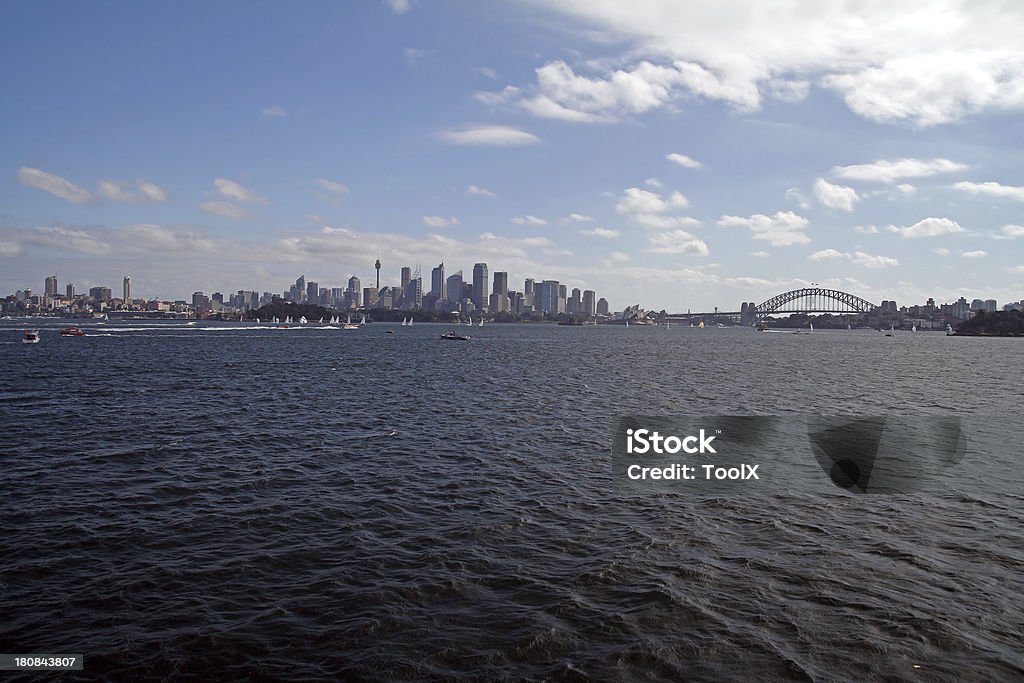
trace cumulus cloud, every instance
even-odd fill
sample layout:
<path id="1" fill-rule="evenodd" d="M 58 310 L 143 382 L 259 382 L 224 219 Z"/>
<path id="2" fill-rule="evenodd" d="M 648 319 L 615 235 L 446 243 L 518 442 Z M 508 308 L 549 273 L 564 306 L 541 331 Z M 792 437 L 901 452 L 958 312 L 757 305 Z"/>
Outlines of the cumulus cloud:
<path id="1" fill-rule="evenodd" d="M 494 197 L 495 193 L 488 189 L 472 184 L 466 189 L 465 195 L 470 196 L 477 196 Z"/>
<path id="2" fill-rule="evenodd" d="M 843 260 L 871 269 L 878 269 L 899 266 L 898 260 L 894 258 L 878 255 L 871 255 L 861 251 L 847 252 L 842 252 L 831 248 L 812 253 L 808 258 L 814 261 L 828 261 Z"/>
<path id="3" fill-rule="evenodd" d="M 805 210 L 811 208 L 811 204 L 801 190 L 797 188 L 788 188 L 784 194 L 786 200 L 797 204 L 798 207 Z"/>
<path id="4" fill-rule="evenodd" d="M 161 253 L 168 253 L 172 252 L 193 254 L 200 252 L 212 254 L 218 252 L 218 246 L 215 241 L 195 232 L 174 230 L 164 226 L 149 224 L 136 224 L 123 227 L 123 234 L 128 238 L 125 242 L 129 250 L 148 251 L 157 251 Z"/>
<path id="5" fill-rule="evenodd" d="M 953 187 L 958 190 L 972 195 L 989 197 L 1001 199 L 1008 199 L 1020 202 L 1024 202 L 1024 187 L 1003 185 L 997 182 L 987 182 L 979 183 L 963 181 L 955 183 Z"/>
<path id="6" fill-rule="evenodd" d="M 689 255 L 706 256 L 710 253 L 707 244 L 684 230 L 672 231 L 654 234 L 649 237 L 649 241 L 653 248 L 646 250 L 653 253 L 681 255 Z"/>
<path id="7" fill-rule="evenodd" d="M 210 214 L 235 219 L 241 219 L 246 217 L 247 213 L 244 209 L 226 201 L 207 201 L 199 204 L 199 208 L 203 211 Z"/>
<path id="8" fill-rule="evenodd" d="M 650 177 L 643 182 L 648 186 L 660 189 L 663 187 L 663 183 L 659 179 L 655 177 Z"/>
<path id="9" fill-rule="evenodd" d="M 673 163 L 686 168 L 697 169 L 703 166 L 702 162 L 697 161 L 686 155 L 678 153 L 670 153 L 665 156 L 667 160 Z"/>
<path id="10" fill-rule="evenodd" d="M 616 206 L 616 211 L 622 214 L 654 214 L 663 213 L 674 209 L 687 207 L 690 203 L 680 192 L 674 192 L 664 199 L 660 194 L 634 187 L 626 189 Z"/>
<path id="11" fill-rule="evenodd" d="M 92 200 L 92 195 L 86 190 L 63 178 L 31 167 L 20 167 L 17 176 L 19 181 L 22 185 L 43 191 L 75 204 L 83 204 Z"/>
<path id="12" fill-rule="evenodd" d="M 459 225 L 460 221 L 455 217 L 451 217 L 447 218 L 439 216 L 430 216 L 422 216 L 423 224 L 429 227 L 438 228 L 450 227 Z"/>
<path id="13" fill-rule="evenodd" d="M 25 243 L 71 251 L 91 256 L 102 256 L 111 253 L 111 246 L 93 234 L 83 229 L 57 226 L 58 227 L 38 227 L 24 232 L 21 237 L 21 241 Z"/>
<path id="14" fill-rule="evenodd" d="M 213 182 L 219 194 L 226 199 L 241 202 L 261 204 L 267 204 L 268 200 L 266 198 L 256 194 L 238 183 L 224 178 L 216 178 Z"/>
<path id="15" fill-rule="evenodd" d="M 831 171 L 832 175 L 847 180 L 890 183 L 907 178 L 919 178 L 965 170 L 967 165 L 942 158 L 923 160 L 912 158 L 901 158 L 892 160 L 881 159 L 872 163 L 843 166 L 836 166 Z"/>
<path id="16" fill-rule="evenodd" d="M 546 225 L 547 221 L 544 219 L 528 214 L 521 217 L 515 217 L 511 219 L 513 223 L 520 225 Z"/>
<path id="17" fill-rule="evenodd" d="M 853 188 L 845 186 L 830 183 L 822 178 L 818 178 L 815 182 L 813 187 L 815 195 L 820 203 L 829 208 L 845 211 L 852 211 L 856 202 L 860 199 L 856 192 Z"/>
<path id="18" fill-rule="evenodd" d="M 900 234 L 905 238 L 920 238 L 935 237 L 952 234 L 966 233 L 965 229 L 952 219 L 928 217 L 911 226 L 901 227 L 889 225 L 887 231 Z"/>
<path id="19" fill-rule="evenodd" d="M 758 258 L 767 258 L 771 256 L 772 255 L 768 252 L 764 251 L 759 251 L 755 252 L 752 252 L 751 255 Z"/>
<path id="20" fill-rule="evenodd" d="M 947 256 L 951 253 L 949 249 L 945 248 L 936 248 L 932 250 L 936 255 L 941 256 Z"/>
<path id="21" fill-rule="evenodd" d="M 618 230 L 599 227 L 588 229 L 579 230 L 580 234 L 608 239 L 613 239 L 620 236 L 620 232 Z"/>
<path id="22" fill-rule="evenodd" d="M 1018 237 L 1024 237 L 1024 226 L 1020 225 L 1008 224 L 1001 227 L 1002 236 L 1006 239 L 1014 239 Z"/>
<path id="23" fill-rule="evenodd" d="M 531 133 L 511 127 L 495 125 L 491 126 L 472 126 L 454 130 L 446 130 L 438 132 L 435 136 L 443 142 L 451 144 L 462 145 L 517 146 L 537 143 L 541 140 Z"/>
<path id="24" fill-rule="evenodd" d="M 970 259 L 981 258 L 987 256 L 987 252 L 980 250 L 973 250 L 971 251 L 965 251 L 961 253 L 961 256 L 965 258 L 972 258 Z"/>
<path id="25" fill-rule="evenodd" d="M 845 3 L 823 4 L 807 0 L 750 3 L 745 0 L 724 0 L 711 5 L 670 0 L 530 0 L 567 19 L 565 31 L 592 36 L 603 46 L 621 44 L 628 49 L 620 59 L 590 66 L 588 75 L 579 75 L 564 62 L 551 62 L 537 70 L 537 78 L 525 98 L 544 102 L 548 112 L 561 110 L 560 119 L 576 115 L 581 120 L 600 120 L 670 105 L 687 95 L 725 102 L 740 110 L 757 110 L 765 96 L 793 102 L 805 98 L 812 84 L 837 92 L 855 114 L 882 123 L 908 122 L 921 127 L 951 122 L 983 111 L 1010 111 L 1024 109 L 1024 50 L 1018 37 L 1024 32 L 1024 11 L 1018 3 L 979 5 L 961 0 L 913 0 L 865 5 Z"/>
<path id="26" fill-rule="evenodd" d="M 718 220 L 719 227 L 745 227 L 750 230 L 754 239 L 765 240 L 774 246 L 788 246 L 807 243 L 811 241 L 804 232 L 809 224 L 808 220 L 790 211 L 778 211 L 773 217 L 762 214 L 755 214 L 749 217 L 744 217 L 725 215 Z"/>
<path id="27" fill-rule="evenodd" d="M 590 216 L 574 212 L 569 214 L 565 220 L 578 223 L 593 222 L 594 218 Z"/>
<path id="28" fill-rule="evenodd" d="M 168 200 L 168 194 L 164 189 L 148 181 L 137 179 L 134 189 L 128 183 L 110 180 L 103 180 L 98 183 L 97 192 L 104 197 L 110 200 L 120 202 L 144 202 L 159 203 Z"/>
<path id="29" fill-rule="evenodd" d="M 874 225 L 870 225 L 866 226 L 859 225 L 854 227 L 854 231 L 863 234 L 867 235 L 871 235 L 878 234 L 880 231 L 878 227 Z"/>

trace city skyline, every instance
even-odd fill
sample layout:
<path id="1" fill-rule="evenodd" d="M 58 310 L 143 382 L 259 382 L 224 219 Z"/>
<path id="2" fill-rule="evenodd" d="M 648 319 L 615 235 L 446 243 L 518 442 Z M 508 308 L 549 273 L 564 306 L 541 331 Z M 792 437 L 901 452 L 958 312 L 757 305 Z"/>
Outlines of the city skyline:
<path id="1" fill-rule="evenodd" d="M 957 1 L 892 3 L 863 12 L 790 3 L 778 6 L 725 3 L 701 10 L 671 2 L 593 3 L 510 1 L 478 6 L 451 3 L 382 2 L 343 7 L 313 2 L 299 12 L 273 6 L 64 7 L 60 13 L 27 4 L 4 7 L 8 69 L 0 73 L 5 90 L 4 165 L 0 170 L 0 292 L 38 286 L 38 274 L 56 271 L 79 287 L 114 286 L 130 271 L 132 293 L 139 298 L 184 298 L 200 284 L 205 291 L 285 290 L 299 270 L 316 282 L 374 281 L 373 260 L 386 253 L 384 280 L 395 280 L 395 265 L 501 263 L 509 281 L 556 279 L 571 288 L 604 291 L 617 306 L 637 301 L 652 309 L 706 308 L 818 283 L 875 300 L 1021 299 L 1024 292 L 1024 171 L 1021 167 L 1024 99 L 1024 8 L 988 8 Z M 125 59 L 137 42 L 153 46 L 143 59 Z M 236 31 L 239 9 L 260 30 Z"/>

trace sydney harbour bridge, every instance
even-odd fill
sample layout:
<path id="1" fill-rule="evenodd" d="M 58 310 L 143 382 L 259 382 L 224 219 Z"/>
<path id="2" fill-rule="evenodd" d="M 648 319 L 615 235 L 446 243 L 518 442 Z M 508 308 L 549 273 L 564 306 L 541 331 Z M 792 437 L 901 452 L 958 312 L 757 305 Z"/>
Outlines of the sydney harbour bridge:
<path id="1" fill-rule="evenodd" d="M 772 297 L 759 304 L 744 303 L 740 311 L 688 312 L 684 314 L 671 314 L 669 318 L 681 320 L 704 318 L 724 317 L 747 321 L 755 321 L 774 315 L 788 315 L 793 313 L 854 315 L 869 313 L 878 306 L 856 295 L 838 290 L 819 287 L 811 287 L 787 291 Z"/>

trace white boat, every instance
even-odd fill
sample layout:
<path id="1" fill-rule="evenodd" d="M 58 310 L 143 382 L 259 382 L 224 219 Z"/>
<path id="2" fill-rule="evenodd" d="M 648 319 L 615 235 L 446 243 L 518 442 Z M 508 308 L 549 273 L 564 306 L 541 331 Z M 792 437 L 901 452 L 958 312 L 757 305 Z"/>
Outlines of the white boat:
<path id="1" fill-rule="evenodd" d="M 299 322 L 299 324 L 306 325 L 304 324 L 308 324 L 308 322 L 305 316 L 301 316 Z"/>
<path id="2" fill-rule="evenodd" d="M 948 336 L 954 336 L 954 331 L 951 325 L 952 324 L 947 323 L 946 334 Z"/>
<path id="3" fill-rule="evenodd" d="M 847 329 L 848 331 L 852 331 L 852 328 L 850 324 L 848 322 Z"/>
<path id="4" fill-rule="evenodd" d="M 257 326 L 258 325 L 260 324 L 260 320 L 259 318 L 255 318 L 255 322 Z"/>
<path id="5" fill-rule="evenodd" d="M 912 325 L 911 333 L 916 333 L 917 331 L 916 325 Z"/>
<path id="6" fill-rule="evenodd" d="M 812 333 L 814 332 L 813 322 L 809 322 L 809 332 Z"/>
<path id="7" fill-rule="evenodd" d="M 701 320 L 698 325 L 698 329 L 703 329 L 705 326 L 704 322 L 705 321 Z"/>
<path id="8" fill-rule="evenodd" d="M 364 314 L 363 314 L 360 322 L 359 325 L 362 326 L 366 325 L 367 323 L 366 315 Z"/>
<path id="9" fill-rule="evenodd" d="M 39 342 L 39 332 L 36 330 L 26 330 L 23 335 L 22 342 L 28 344 L 35 344 Z"/>
<path id="10" fill-rule="evenodd" d="M 408 324 L 408 319 L 407 317 L 403 317 L 403 322 L 402 320 L 401 326 L 407 326 Z"/>
<path id="11" fill-rule="evenodd" d="M 625 327 L 629 328 L 629 323 L 628 319 L 624 319 L 625 325 Z"/>

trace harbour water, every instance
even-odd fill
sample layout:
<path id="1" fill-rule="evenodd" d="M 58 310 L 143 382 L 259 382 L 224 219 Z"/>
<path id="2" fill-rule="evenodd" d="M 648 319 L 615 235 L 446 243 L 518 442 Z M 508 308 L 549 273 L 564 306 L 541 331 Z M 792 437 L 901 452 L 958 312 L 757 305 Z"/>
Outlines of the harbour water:
<path id="1" fill-rule="evenodd" d="M 640 497 L 618 494 L 611 478 L 611 429 L 623 415 L 951 415 L 993 428 L 1020 425 L 1024 395 L 1020 339 L 948 338 L 939 333 L 816 332 L 806 336 L 727 329 L 497 325 L 465 329 L 471 341 L 439 340 L 447 326 L 371 324 L 360 330 L 263 328 L 229 323 L 109 322 L 85 326 L 88 337 L 60 338 L 61 320 L 41 325 L 41 344 L 20 344 L 26 320 L 0 323 L 0 521 L 0 653 L 84 653 L 82 678 L 419 679 L 870 680 L 1020 680 L 1024 673 L 1024 513 L 1019 439 L 1000 439 L 972 473 L 970 490 L 888 496 L 762 494 L 708 498 L 669 493 Z"/>

